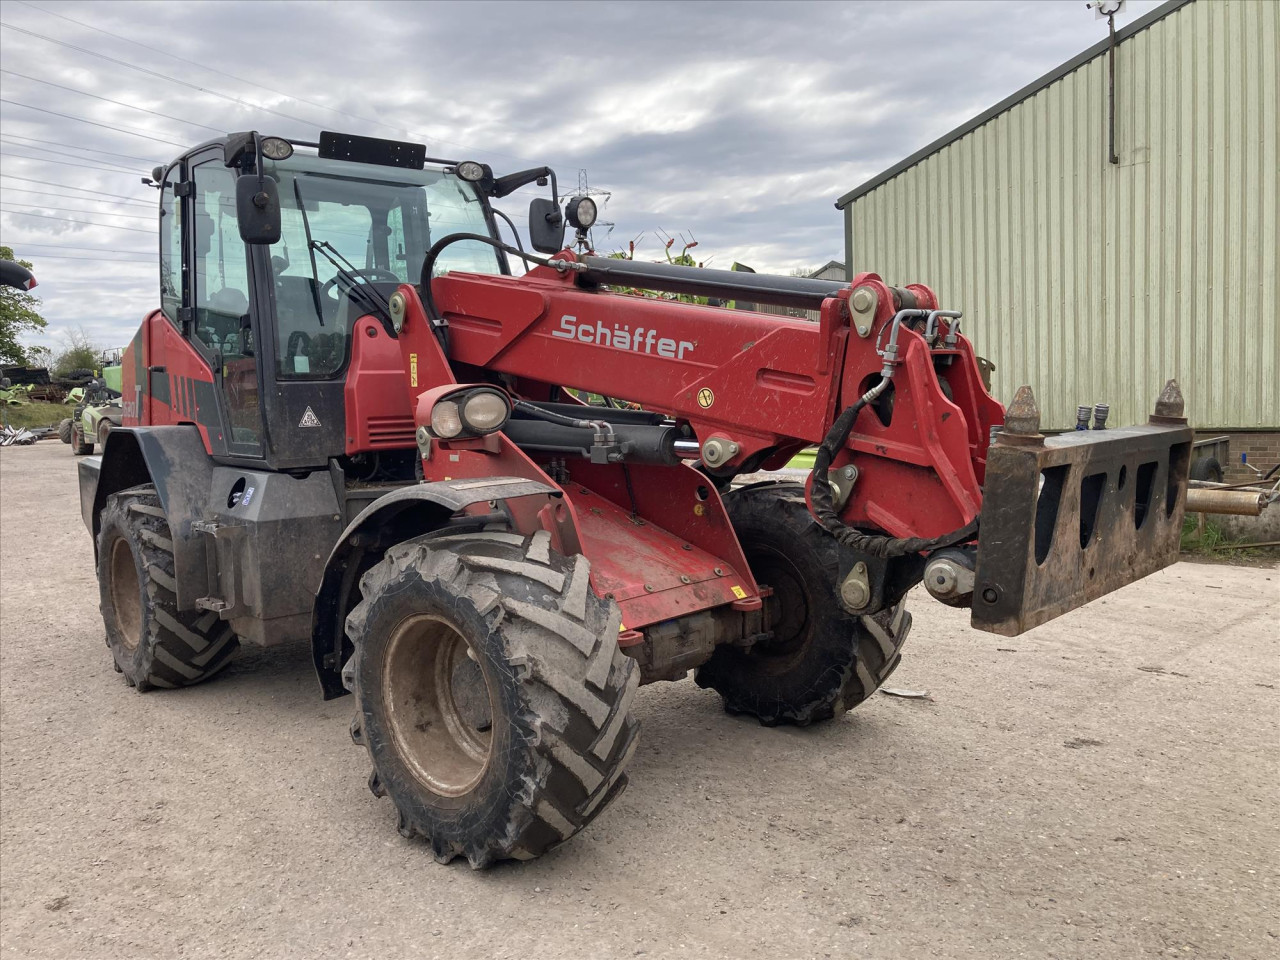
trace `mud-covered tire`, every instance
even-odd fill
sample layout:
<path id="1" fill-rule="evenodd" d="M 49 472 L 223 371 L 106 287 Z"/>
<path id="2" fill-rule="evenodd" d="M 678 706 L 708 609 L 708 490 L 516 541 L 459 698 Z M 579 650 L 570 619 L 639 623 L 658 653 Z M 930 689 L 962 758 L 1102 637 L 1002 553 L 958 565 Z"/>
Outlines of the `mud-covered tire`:
<path id="1" fill-rule="evenodd" d="M 94 451 L 94 446 L 93 442 L 86 442 L 81 423 L 73 421 L 71 429 L 71 443 L 73 455 L 80 456 L 91 455 Z"/>
<path id="2" fill-rule="evenodd" d="M 66 444 L 70 444 L 72 439 L 72 420 L 69 418 L 64 418 L 59 423 L 57 429 L 57 433 L 60 440 Z"/>
<path id="3" fill-rule="evenodd" d="M 153 485 L 145 485 L 110 495 L 101 515 L 97 569 L 106 640 L 115 665 L 129 684 L 144 692 L 155 687 L 170 688 L 195 684 L 214 675 L 229 663 L 240 646 L 229 624 L 212 611 L 181 611 L 177 610 L 173 550 L 170 528 Z"/>
<path id="4" fill-rule="evenodd" d="M 838 603 L 839 544 L 816 524 L 805 505 L 803 487 L 790 482 L 745 488 L 728 494 L 724 501 L 756 581 L 774 588 L 768 602 L 776 640 L 746 650 L 722 644 L 694 676 L 699 686 L 718 691 L 728 712 L 754 715 L 763 725 L 789 724 L 804 725 L 837 717 L 870 697 L 896 668 L 912 621 L 903 601 L 874 615 L 859 616 L 846 612 Z"/>
<path id="5" fill-rule="evenodd" d="M 355 651 L 343 669 L 343 681 L 359 701 L 351 738 L 366 747 L 373 764 L 369 784 L 376 796 L 388 795 L 397 809 L 400 834 L 425 838 L 439 863 L 464 855 L 474 869 L 503 859 L 533 859 L 579 832 L 621 792 L 638 737 L 638 724 L 629 711 L 640 679 L 637 664 L 617 648 L 620 614 L 617 605 L 593 594 L 586 557 L 562 557 L 550 549 L 546 532 L 527 538 L 501 533 L 419 538 L 393 547 L 361 580 L 362 599 L 346 620 Z"/>
<path id="6" fill-rule="evenodd" d="M 109 435 L 113 427 L 112 422 L 104 418 L 99 424 L 97 436 L 98 442 L 104 449 Z"/>

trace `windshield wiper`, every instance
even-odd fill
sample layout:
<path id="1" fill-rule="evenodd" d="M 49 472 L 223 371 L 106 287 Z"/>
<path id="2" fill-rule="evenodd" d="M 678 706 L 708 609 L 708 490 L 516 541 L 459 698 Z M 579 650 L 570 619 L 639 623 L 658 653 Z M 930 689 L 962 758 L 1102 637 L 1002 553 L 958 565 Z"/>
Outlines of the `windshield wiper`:
<path id="1" fill-rule="evenodd" d="M 308 249 L 312 271 L 313 282 L 311 286 L 313 300 L 319 325 L 323 328 L 324 322 L 324 311 L 320 298 L 318 273 L 314 249 L 314 244 L 304 201 L 302 197 L 299 179 L 295 177 L 293 183 L 297 206 L 302 218 Z"/>

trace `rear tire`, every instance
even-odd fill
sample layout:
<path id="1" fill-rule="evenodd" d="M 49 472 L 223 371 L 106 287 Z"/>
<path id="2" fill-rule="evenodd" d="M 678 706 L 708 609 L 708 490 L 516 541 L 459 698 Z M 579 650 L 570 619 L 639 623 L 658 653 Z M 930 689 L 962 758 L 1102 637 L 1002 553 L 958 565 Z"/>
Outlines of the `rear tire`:
<path id="1" fill-rule="evenodd" d="M 546 532 L 529 538 L 500 533 L 418 538 L 396 546 L 360 580 L 363 598 L 346 620 L 355 651 L 343 670 L 343 681 L 359 700 L 351 738 L 367 748 L 374 767 L 369 786 L 376 796 L 389 795 L 398 811 L 400 834 L 425 838 L 439 863 L 463 856 L 477 869 L 499 860 L 534 858 L 576 834 L 622 791 L 639 730 L 629 711 L 640 678 L 637 664 L 618 649 L 619 609 L 591 591 L 586 557 L 564 558 L 549 550 Z"/>
<path id="2" fill-rule="evenodd" d="M 1221 464 L 1215 457 L 1207 456 L 1198 458 L 1192 462 L 1189 472 L 1189 479 L 1217 483 L 1222 483 L 1224 474 Z"/>
<path id="3" fill-rule="evenodd" d="M 726 712 L 754 715 L 763 725 L 789 724 L 806 725 L 838 716 L 869 698 L 896 668 L 912 622 L 903 600 L 877 614 L 861 616 L 847 613 L 838 603 L 839 544 L 813 520 L 805 504 L 803 487 L 792 482 L 745 488 L 724 497 L 730 517 L 756 581 L 773 587 L 771 616 L 776 638 L 769 644 L 746 649 L 721 644 L 694 676 L 699 686 L 716 690 L 723 698 Z"/>
<path id="4" fill-rule="evenodd" d="M 156 687 L 182 687 L 207 679 L 227 665 L 238 650 L 238 639 L 228 624 L 211 611 L 181 611 L 177 610 L 172 535 L 154 486 L 146 485 L 110 495 L 103 510 L 98 541 L 98 573 L 101 609 L 106 630 L 106 641 L 116 667 L 141 693 Z"/>
<path id="5" fill-rule="evenodd" d="M 59 438 L 63 443 L 70 444 L 72 440 L 72 420 L 69 418 L 65 418 L 58 423 L 57 431 Z"/>
<path id="6" fill-rule="evenodd" d="M 79 456 L 90 455 L 94 452 L 94 444 L 85 440 L 81 423 L 73 421 L 71 432 L 71 443 L 73 455 Z"/>
<path id="7" fill-rule="evenodd" d="M 109 420 L 103 419 L 99 426 L 97 435 L 99 444 L 105 449 L 107 438 L 112 429 L 112 424 Z"/>

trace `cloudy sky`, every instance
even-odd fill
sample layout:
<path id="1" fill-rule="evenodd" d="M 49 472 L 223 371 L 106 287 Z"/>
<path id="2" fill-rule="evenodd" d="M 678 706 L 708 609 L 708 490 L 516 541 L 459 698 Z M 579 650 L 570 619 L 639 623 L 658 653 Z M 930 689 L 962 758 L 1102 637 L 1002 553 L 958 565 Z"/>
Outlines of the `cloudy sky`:
<path id="1" fill-rule="evenodd" d="M 778 273 L 843 257 L 842 224 L 834 199 L 1106 35 L 1081 0 L 802 2 L 405 3 L 401 2 L 66 2 L 3 0 L 0 17 L 0 242 L 35 264 L 50 332 L 34 342 L 58 344 L 58 331 L 79 325 L 101 346 L 122 345 L 157 299 L 153 191 L 139 183 L 142 173 L 219 131 L 252 129 L 313 140 L 322 129 L 425 142 L 431 155 L 487 161 L 499 172 L 548 162 L 571 187 L 584 168 L 592 188 L 612 192 L 601 218 L 617 223 L 611 235 L 596 231 L 599 250 L 618 249 L 640 236 L 638 255 L 660 257 L 661 236 L 682 234 L 699 240 L 698 254 L 726 268 L 734 260 Z M 1156 6 L 1155 0 L 1129 0 L 1122 24 Z"/>

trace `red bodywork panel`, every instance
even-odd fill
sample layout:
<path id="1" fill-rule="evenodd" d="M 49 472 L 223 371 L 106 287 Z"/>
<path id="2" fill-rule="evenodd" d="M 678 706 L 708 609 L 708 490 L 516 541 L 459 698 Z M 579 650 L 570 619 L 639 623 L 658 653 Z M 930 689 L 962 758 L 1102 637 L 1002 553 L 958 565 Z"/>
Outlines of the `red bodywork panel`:
<path id="1" fill-rule="evenodd" d="M 350 360 L 344 387 L 346 454 L 387 449 L 403 449 L 414 445 L 415 425 L 404 363 L 397 341 L 388 335 L 379 321 L 366 315 L 353 325 Z"/>
<path id="2" fill-rule="evenodd" d="M 223 443 L 221 414 L 212 371 L 207 363 L 159 309 L 148 314 L 122 356 L 123 424 L 127 426 L 192 424 L 197 426 L 207 451 Z M 228 381 L 239 388 L 257 392 L 256 375 L 247 384 L 231 370 L 227 376 Z"/>
<path id="3" fill-rule="evenodd" d="M 893 293 L 876 275 L 866 274 L 824 304 L 817 322 L 578 288 L 572 274 L 538 267 L 522 278 L 453 273 L 432 282 L 435 301 L 448 323 L 451 361 L 502 376 L 530 399 L 546 399 L 555 384 L 621 398 L 688 423 L 700 442 L 716 436 L 739 446 L 730 466 L 768 449 L 765 466 L 778 466 L 801 447 L 822 441 L 836 416 L 876 382 L 885 361 L 876 350 L 894 316 Z M 564 491 L 564 505 L 555 517 L 545 509 L 533 528 L 547 528 L 564 551 L 580 550 L 592 560 L 594 589 L 619 601 L 627 627 L 637 627 L 726 603 L 750 603 L 759 596 L 719 496 L 707 478 L 689 467 L 629 465 L 631 492 L 620 464 L 569 463 L 570 482 L 556 485 L 541 467 L 499 434 L 482 440 L 434 442 L 423 469 L 428 479 L 516 475 L 554 484 Z M 971 346 L 960 336 L 953 348 L 939 349 L 951 321 L 943 319 L 933 346 L 908 326 L 899 330 L 891 417 L 887 425 L 866 408 L 833 467 L 857 460 L 860 477 L 841 515 L 847 523 L 900 536 L 934 537 L 964 526 L 979 512 L 990 425 L 1003 423 L 1003 408 L 984 390 Z M 412 287 L 401 286 L 407 308 L 399 345 L 418 424 L 429 424 L 430 404 L 423 391 L 455 380 Z M 869 337 L 859 337 L 850 325 L 846 299 L 856 286 L 871 286 L 880 300 Z M 932 291 L 918 285 L 907 289 L 924 307 L 937 307 Z"/>

